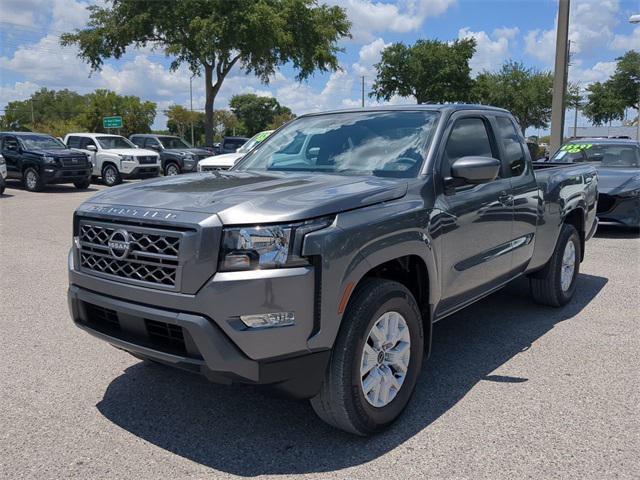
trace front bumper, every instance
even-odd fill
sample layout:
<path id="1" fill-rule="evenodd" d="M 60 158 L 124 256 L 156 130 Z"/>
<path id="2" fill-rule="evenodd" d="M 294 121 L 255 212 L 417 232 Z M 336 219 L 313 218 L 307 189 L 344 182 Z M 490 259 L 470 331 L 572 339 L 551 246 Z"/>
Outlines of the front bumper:
<path id="1" fill-rule="evenodd" d="M 140 179 L 156 177 L 160 174 L 160 166 L 156 165 L 148 165 L 144 166 L 141 166 L 134 168 L 128 172 L 122 171 L 120 176 L 124 179 Z"/>
<path id="2" fill-rule="evenodd" d="M 640 227 L 640 197 L 625 197 L 617 195 L 612 195 L 600 194 L 598 205 L 598 217 L 601 225 L 615 225 L 629 227 Z"/>
<path id="3" fill-rule="evenodd" d="M 91 178 L 92 171 L 91 167 L 69 168 L 63 168 L 46 166 L 42 168 L 42 180 L 47 184 L 53 184 L 72 183 L 80 181 L 84 181 Z"/>
<path id="4" fill-rule="evenodd" d="M 204 375 L 210 380 L 217 383 L 244 383 L 269 385 L 284 393 L 297 398 L 309 398 L 318 393 L 330 354 L 329 350 L 282 358 L 253 360 L 244 355 L 215 323 L 201 315 L 155 308 L 106 296 L 71 285 L 68 291 L 68 304 L 74 324 L 92 335 L 140 358 L 149 358 L 179 368 Z"/>

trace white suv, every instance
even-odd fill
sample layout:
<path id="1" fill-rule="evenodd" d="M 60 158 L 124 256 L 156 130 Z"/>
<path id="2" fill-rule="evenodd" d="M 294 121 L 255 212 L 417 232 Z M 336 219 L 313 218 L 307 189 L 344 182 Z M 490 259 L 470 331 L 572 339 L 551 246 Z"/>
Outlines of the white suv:
<path id="1" fill-rule="evenodd" d="M 72 133 L 65 136 L 64 142 L 70 148 L 80 150 L 88 154 L 93 164 L 93 177 L 102 177 L 104 185 L 111 186 L 119 184 L 123 179 L 146 178 L 159 176 L 161 166 L 159 154 L 151 150 L 141 149 L 122 136 L 109 134 L 95 133 Z"/>
<path id="2" fill-rule="evenodd" d="M 0 194 L 1 196 L 4 192 L 5 188 L 5 181 L 7 177 L 7 173 L 6 162 L 3 156 L 0 153 Z"/>

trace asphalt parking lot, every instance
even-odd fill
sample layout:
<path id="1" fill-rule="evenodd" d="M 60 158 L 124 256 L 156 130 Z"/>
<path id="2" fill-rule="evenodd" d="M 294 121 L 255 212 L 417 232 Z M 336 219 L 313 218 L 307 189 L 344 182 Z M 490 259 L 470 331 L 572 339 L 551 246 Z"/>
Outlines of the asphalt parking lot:
<path id="1" fill-rule="evenodd" d="M 369 439 L 356 438 L 332 429 L 316 418 L 308 403 L 281 399 L 257 388 L 216 386 L 190 374 L 144 363 L 91 337 L 71 325 L 66 305 L 66 266 L 73 208 L 102 186 L 83 193 L 66 185 L 31 194 L 10 183 L 0 202 L 0 478 L 220 478 L 236 476 L 288 476 L 298 478 L 492 478 L 637 478 L 640 466 L 640 238 L 633 234 L 603 228 L 588 245 L 575 298 L 563 310 L 537 306 L 528 297 L 526 282 L 518 282 L 436 325 L 433 353 L 419 381 L 414 398 L 400 421 L 385 433 Z"/>

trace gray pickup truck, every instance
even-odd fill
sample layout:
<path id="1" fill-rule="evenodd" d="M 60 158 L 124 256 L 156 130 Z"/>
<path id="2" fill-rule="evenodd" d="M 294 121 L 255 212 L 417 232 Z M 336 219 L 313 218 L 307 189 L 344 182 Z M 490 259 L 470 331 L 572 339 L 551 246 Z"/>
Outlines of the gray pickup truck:
<path id="1" fill-rule="evenodd" d="M 316 413 L 329 424 L 355 434 L 368 435 L 393 422 L 407 405 L 432 342 L 432 325 L 519 277 L 528 276 L 535 301 L 558 307 L 568 303 L 574 293 L 586 242 L 596 230 L 597 175 L 593 165 L 534 166 L 514 118 L 505 110 L 476 105 L 413 105 L 303 115 L 280 129 L 229 171 L 164 178 L 102 191 L 80 206 L 74 215 L 74 241 L 69 257 L 69 307 L 76 326 L 140 358 L 200 373 L 215 382 L 266 384 L 298 398 L 309 398 Z"/>

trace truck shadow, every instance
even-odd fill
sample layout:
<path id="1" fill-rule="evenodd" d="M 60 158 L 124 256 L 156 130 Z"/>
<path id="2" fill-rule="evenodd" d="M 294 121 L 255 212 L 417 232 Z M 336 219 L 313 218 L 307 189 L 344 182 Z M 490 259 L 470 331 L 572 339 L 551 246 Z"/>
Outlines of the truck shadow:
<path id="1" fill-rule="evenodd" d="M 628 228 L 606 225 L 600 225 L 596 233 L 596 238 L 621 239 L 631 239 L 640 238 L 640 228 Z"/>
<path id="2" fill-rule="evenodd" d="M 368 462 L 397 447 L 431 424 L 451 408 L 480 381 L 504 382 L 516 389 L 529 379 L 491 374 L 495 370 L 531 345 L 562 321 L 581 322 L 579 314 L 594 298 L 607 282 L 606 278 L 582 274 L 572 303 L 561 309 L 538 306 L 529 299 L 526 281 L 521 280 L 435 325 L 432 355 L 421 375 L 413 398 L 403 416 L 386 432 L 371 438 L 354 437 L 333 429 L 317 419 L 307 402 L 276 398 L 260 388 L 244 386 L 226 387 L 209 384 L 197 376 L 160 366 L 139 363 L 129 368 L 110 384 L 97 407 L 106 418 L 134 435 L 171 452 L 214 469 L 242 476 L 274 474 L 300 474 L 338 470 Z"/>

